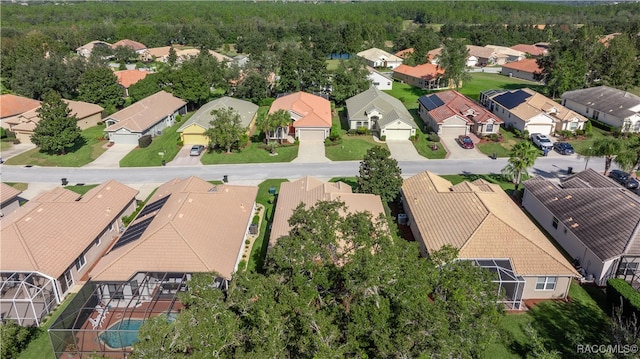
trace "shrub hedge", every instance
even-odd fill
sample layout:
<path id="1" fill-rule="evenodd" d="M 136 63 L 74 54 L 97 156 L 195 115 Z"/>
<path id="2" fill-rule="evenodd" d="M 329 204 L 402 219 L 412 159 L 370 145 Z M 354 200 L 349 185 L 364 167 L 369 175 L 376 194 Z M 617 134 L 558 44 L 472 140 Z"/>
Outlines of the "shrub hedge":
<path id="1" fill-rule="evenodd" d="M 138 139 L 138 143 L 140 148 L 145 148 L 149 146 L 151 144 L 152 140 L 152 136 L 150 135 L 143 135 Z"/>
<path id="2" fill-rule="evenodd" d="M 638 316 L 640 315 L 640 293 L 636 290 L 628 283 L 625 280 L 617 278 L 612 278 L 607 281 L 607 288 L 606 290 L 608 299 L 612 306 L 620 306 L 620 298 L 622 298 L 623 311 L 623 315 L 628 316 L 634 313 Z"/>

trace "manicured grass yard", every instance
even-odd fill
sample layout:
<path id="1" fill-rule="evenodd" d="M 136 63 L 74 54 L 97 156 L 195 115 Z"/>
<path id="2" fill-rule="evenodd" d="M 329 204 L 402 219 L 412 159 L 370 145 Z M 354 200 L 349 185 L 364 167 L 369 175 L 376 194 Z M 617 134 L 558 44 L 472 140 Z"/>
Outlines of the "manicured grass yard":
<path id="1" fill-rule="evenodd" d="M 605 311 L 606 307 L 598 300 L 603 297 L 595 292 L 595 298 L 590 293 L 600 289 L 589 287 L 583 287 L 574 281 L 571 285 L 569 293 L 570 302 L 551 301 L 541 302 L 526 313 L 508 314 L 502 320 L 502 342 L 490 346 L 485 354 L 485 358 L 522 358 L 531 353 L 531 339 L 524 330 L 528 323 L 535 329 L 548 350 L 557 350 L 562 358 L 569 358 L 576 357 L 576 344 L 609 344 L 610 320 Z"/>
<path id="2" fill-rule="evenodd" d="M 332 161 L 362 160 L 369 149 L 377 145 L 388 149 L 387 144 L 374 141 L 372 135 L 347 135 L 348 125 L 345 111 L 343 107 L 337 107 L 332 120 L 332 132 L 338 132 L 341 137 L 341 142 L 325 146 L 325 156 Z"/>
<path id="3" fill-rule="evenodd" d="M 75 296 L 75 293 L 66 296 L 68 297 L 61 303 L 59 307 L 54 310 L 43 325 L 40 328 L 39 332 L 35 338 L 33 338 L 25 350 L 19 354 L 18 359 L 32 359 L 55 358 L 47 330 L 70 303 Z"/>
<path id="4" fill-rule="evenodd" d="M 269 179 L 259 184 L 259 190 L 257 195 L 256 202 L 263 205 L 265 210 L 260 230 L 259 236 L 255 239 L 249 259 L 247 268 L 250 270 L 256 270 L 261 272 L 263 267 L 268 245 L 270 233 L 270 226 L 273 220 L 275 201 L 280 191 L 280 183 L 289 181 L 286 179 Z M 276 187 L 276 196 L 270 194 L 268 190 L 272 187 Z"/>
<path id="5" fill-rule="evenodd" d="M 326 157 L 333 161 L 339 161 L 362 160 L 370 148 L 377 146 L 387 148 L 386 143 L 379 143 L 374 141 L 371 135 L 359 136 L 350 136 L 346 135 L 342 137 L 341 143 L 333 145 L 329 145 L 325 147 L 325 153 Z"/>
<path id="6" fill-rule="evenodd" d="M 593 127 L 592 135 L 590 138 L 575 140 L 571 140 L 567 141 L 573 146 L 576 153 L 580 155 L 585 155 L 593 144 L 593 142 L 610 134 L 600 128 Z"/>
<path id="7" fill-rule="evenodd" d="M 4 182 L 4 183 L 21 191 L 25 191 L 28 187 L 29 185 L 28 183 L 12 182 Z"/>
<path id="8" fill-rule="evenodd" d="M 5 151 L 9 149 L 13 146 L 13 142 L 11 141 L 2 140 L 1 142 L 0 140 L 0 151 Z"/>
<path id="9" fill-rule="evenodd" d="M 85 194 L 90 190 L 98 186 L 97 184 L 92 184 L 90 185 L 81 185 L 65 186 L 65 188 L 81 195 Z"/>
<path id="10" fill-rule="evenodd" d="M 501 127 L 499 132 L 502 134 L 503 140 L 502 142 L 489 142 L 481 143 L 477 145 L 478 149 L 483 153 L 489 155 L 496 153 L 497 157 L 509 157 L 511 149 L 514 145 L 523 140 L 515 137 L 512 132 L 508 131 Z"/>
<path id="11" fill-rule="evenodd" d="M 9 165 L 26 165 L 70 167 L 80 167 L 90 163 L 107 150 L 103 147 L 107 142 L 103 136 L 105 125 L 91 127 L 82 131 L 82 135 L 85 140 L 84 144 L 74 149 L 70 152 L 64 155 L 52 155 L 40 152 L 38 147 L 8 159 L 5 163 Z"/>
<path id="12" fill-rule="evenodd" d="M 444 159 L 448 153 L 446 151 L 440 142 L 433 142 L 427 139 L 427 135 L 422 134 L 417 141 L 413 142 L 414 145 L 418 153 L 422 156 L 431 159 Z M 434 151 L 432 148 L 433 144 L 438 144 L 438 149 Z"/>
<path id="13" fill-rule="evenodd" d="M 487 90 L 494 89 L 514 90 L 520 88 L 528 87 L 535 91 L 542 91 L 543 86 L 538 83 L 509 77 L 499 74 L 476 72 L 470 73 L 471 77 L 471 80 L 464 83 L 459 92 L 468 97 L 474 100 L 478 101 L 480 92 Z"/>
<path id="14" fill-rule="evenodd" d="M 245 148 L 240 152 L 234 152 L 230 153 L 214 151 L 210 152 L 206 152 L 202 155 L 201 162 L 203 165 L 218 164 L 255 163 L 290 162 L 298 156 L 298 145 L 277 146 L 276 151 L 278 155 L 272 156 L 269 151 L 268 151 L 260 147 L 264 144 L 257 142 L 251 142 L 250 147 Z"/>
<path id="15" fill-rule="evenodd" d="M 136 148 L 127 154 L 120 162 L 120 167 L 142 167 L 161 166 L 163 158 L 167 162 L 172 161 L 182 147 L 177 144 L 181 137 L 176 131 L 193 113 L 184 116 L 180 122 L 176 123 L 172 126 L 164 129 L 162 135 L 155 137 L 149 146 L 145 148 Z M 161 157 L 159 153 L 165 153 Z"/>

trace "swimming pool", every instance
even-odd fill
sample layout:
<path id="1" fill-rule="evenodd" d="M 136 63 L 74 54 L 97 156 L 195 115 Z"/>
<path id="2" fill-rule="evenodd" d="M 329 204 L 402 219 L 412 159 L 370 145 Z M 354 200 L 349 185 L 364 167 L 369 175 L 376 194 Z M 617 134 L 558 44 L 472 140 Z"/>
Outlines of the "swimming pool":
<path id="1" fill-rule="evenodd" d="M 143 319 L 124 319 L 114 324 L 99 335 L 100 340 L 109 347 L 115 349 L 123 348 L 132 346 L 136 342 L 138 341 L 138 331 L 144 321 Z"/>

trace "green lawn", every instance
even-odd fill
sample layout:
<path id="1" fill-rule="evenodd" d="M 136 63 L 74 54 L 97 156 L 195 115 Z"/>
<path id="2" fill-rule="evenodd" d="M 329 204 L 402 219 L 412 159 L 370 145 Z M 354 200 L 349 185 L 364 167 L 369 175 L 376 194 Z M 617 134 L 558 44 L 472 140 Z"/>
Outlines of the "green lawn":
<path id="1" fill-rule="evenodd" d="M 538 83 L 510 77 L 499 74 L 476 72 L 470 73 L 471 77 L 470 81 L 465 82 L 459 90 L 462 94 L 477 101 L 479 97 L 480 92 L 492 89 L 498 89 L 511 90 L 521 88 L 528 87 L 535 91 L 542 91 L 543 86 Z"/>
<path id="2" fill-rule="evenodd" d="M 4 183 L 21 191 L 25 191 L 28 187 L 29 185 L 28 183 L 12 182 L 4 182 Z"/>
<path id="3" fill-rule="evenodd" d="M 574 281 L 571 285 L 569 293 L 570 302 L 547 301 L 540 303 L 526 313 L 506 314 L 502 322 L 502 342 L 490 346 L 485 354 L 485 358 L 522 358 L 531 353 L 530 338 L 523 329 L 530 323 L 537 332 L 548 350 L 557 350 L 563 358 L 576 357 L 576 344 L 609 344 L 610 319 L 605 313 L 606 308 L 601 306 L 601 300 L 603 295 L 595 292 L 603 290 L 591 287 L 583 287 Z"/>
<path id="4" fill-rule="evenodd" d="M 593 144 L 593 142 L 610 134 L 609 133 L 599 128 L 593 127 L 592 136 L 589 138 L 578 140 L 569 140 L 568 142 L 572 144 L 576 153 L 580 155 L 585 155 L 588 151 L 588 150 Z"/>
<path id="5" fill-rule="evenodd" d="M 326 67 L 329 72 L 333 72 L 337 69 L 340 62 L 340 60 L 338 59 L 329 59 L 327 60 L 326 61 Z"/>
<path id="6" fill-rule="evenodd" d="M 259 190 L 257 195 L 256 202 L 263 205 L 265 207 L 265 211 L 262 222 L 259 235 L 254 242 L 247 267 L 250 270 L 262 271 L 269 241 L 270 231 L 270 225 L 273 220 L 275 201 L 280 190 L 280 183 L 289 181 L 286 179 L 269 179 L 259 184 Z M 276 187 L 276 197 L 268 192 L 271 187 Z"/>
<path id="7" fill-rule="evenodd" d="M 487 142 L 478 144 L 477 146 L 480 151 L 481 152 L 488 155 L 492 155 L 494 152 L 499 157 L 509 157 L 511 149 L 514 145 L 523 140 L 515 137 L 512 132 L 508 131 L 501 127 L 499 132 L 502 134 L 503 140 L 502 142 Z"/>
<path id="8" fill-rule="evenodd" d="M 457 175 L 441 175 L 441 176 L 455 185 L 464 181 L 473 181 L 477 179 L 483 179 L 489 182 L 497 184 L 504 190 L 508 192 L 514 190 L 514 184 L 510 181 L 503 178 L 501 174 L 459 174 Z M 529 177 L 525 174 L 523 174 L 523 181 Z"/>
<path id="9" fill-rule="evenodd" d="M 52 155 L 40 152 L 38 148 L 33 149 L 8 159 L 5 163 L 11 165 L 27 165 L 48 166 L 53 167 L 57 166 L 62 167 L 80 167 L 90 163 L 107 150 L 103 147 L 108 142 L 103 138 L 105 125 L 91 127 L 81 132 L 84 139 L 84 144 L 75 148 L 70 152 L 64 155 Z"/>
<path id="10" fill-rule="evenodd" d="M 162 135 L 155 137 L 149 146 L 145 148 L 141 148 L 137 147 L 120 160 L 120 167 L 142 167 L 161 166 L 163 158 L 167 162 L 172 161 L 182 147 L 177 144 L 181 136 L 175 131 L 194 113 L 189 113 L 179 122 L 170 127 L 164 129 Z"/>
<path id="11" fill-rule="evenodd" d="M 25 350 L 19 354 L 18 359 L 32 359 L 55 358 L 47 330 L 55 321 L 58 317 L 71 302 L 76 293 L 72 293 L 61 303 L 59 307 L 52 312 L 44 324 L 40 326 L 39 333 L 31 341 Z"/>
<path id="12" fill-rule="evenodd" d="M 9 149 L 13 146 L 13 142 L 11 141 L 4 140 L 0 141 L 0 151 L 5 151 Z"/>
<path id="13" fill-rule="evenodd" d="M 440 142 L 433 142 L 428 140 L 427 135 L 423 135 L 419 136 L 418 140 L 413 143 L 418 153 L 422 156 L 431 159 L 443 159 L 446 157 L 447 153 L 444 148 Z M 432 147 L 435 144 L 439 145 L 437 150 L 433 150 Z"/>
<path id="14" fill-rule="evenodd" d="M 374 141 L 372 135 L 356 136 L 352 136 L 346 135 L 342 137 L 341 143 L 334 145 L 325 146 L 325 154 L 327 158 L 333 161 L 339 161 L 362 160 L 370 148 L 377 146 L 388 148 L 385 143 L 379 143 Z"/>
<path id="15" fill-rule="evenodd" d="M 420 89 L 416 87 L 407 84 L 394 81 L 392 90 L 383 90 L 387 93 L 400 100 L 405 106 L 409 110 L 418 108 L 418 104 L 417 102 L 418 98 L 430 92 L 429 91 Z"/>
<path id="16" fill-rule="evenodd" d="M 332 144 L 325 146 L 325 155 L 329 160 L 336 161 L 362 160 L 369 149 L 377 145 L 388 149 L 387 144 L 374 141 L 372 135 L 346 135 L 349 128 L 344 107 L 337 107 L 334 115 L 332 119 L 332 132 L 338 132 L 341 137 L 341 141 L 336 144 Z"/>
<path id="17" fill-rule="evenodd" d="M 81 185 L 65 186 L 66 189 L 70 190 L 79 194 L 82 195 L 86 194 L 88 191 L 98 186 L 98 184 L 92 184 L 90 185 Z"/>
<path id="18" fill-rule="evenodd" d="M 263 144 L 260 142 L 251 142 L 251 144 L 240 152 L 234 152 L 230 153 L 213 151 L 204 153 L 201 159 L 201 163 L 205 165 L 216 164 L 258 163 L 289 162 L 296 158 L 298 154 L 298 145 L 289 145 L 275 148 L 278 155 L 272 156 L 268 150 L 261 148 Z"/>

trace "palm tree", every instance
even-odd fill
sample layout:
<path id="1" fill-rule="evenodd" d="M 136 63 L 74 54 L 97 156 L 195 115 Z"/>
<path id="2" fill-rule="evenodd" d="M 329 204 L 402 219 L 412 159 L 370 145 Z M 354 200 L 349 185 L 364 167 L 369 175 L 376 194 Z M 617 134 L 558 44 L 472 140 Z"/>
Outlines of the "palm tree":
<path id="1" fill-rule="evenodd" d="M 539 150 L 528 141 L 523 141 L 513 146 L 510 153 L 509 164 L 502 170 L 502 174 L 506 177 L 512 180 L 515 185 L 514 195 L 517 194 L 518 189 L 521 182 L 522 172 L 533 166 L 537 157 L 539 154 Z"/>
<path id="2" fill-rule="evenodd" d="M 605 159 L 605 169 L 604 174 L 607 175 L 611 166 L 612 161 L 618 155 L 623 152 L 623 140 L 617 138 L 611 137 L 604 137 L 594 141 L 590 151 L 589 156 L 604 157 Z"/>
<path id="3" fill-rule="evenodd" d="M 282 109 L 268 115 L 269 119 L 270 128 L 274 129 L 281 144 L 284 136 L 284 130 L 290 125 L 291 121 L 291 117 L 288 111 Z"/>
<path id="4" fill-rule="evenodd" d="M 256 121 L 256 127 L 262 131 L 265 135 L 265 144 L 269 145 L 269 132 L 270 128 L 269 117 L 266 113 L 260 114 Z"/>

